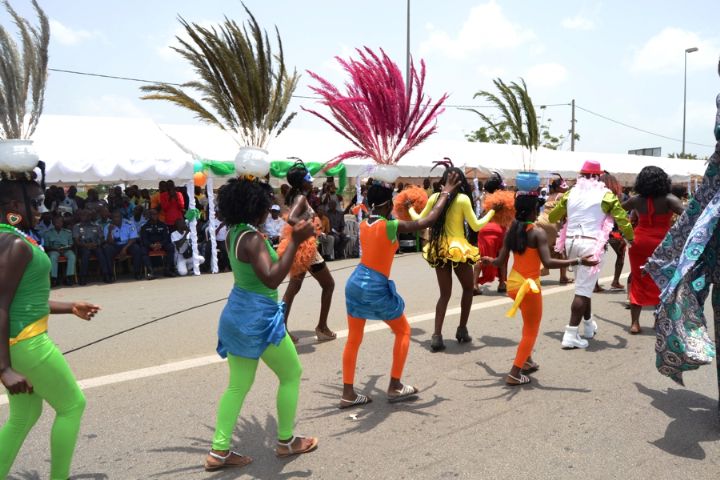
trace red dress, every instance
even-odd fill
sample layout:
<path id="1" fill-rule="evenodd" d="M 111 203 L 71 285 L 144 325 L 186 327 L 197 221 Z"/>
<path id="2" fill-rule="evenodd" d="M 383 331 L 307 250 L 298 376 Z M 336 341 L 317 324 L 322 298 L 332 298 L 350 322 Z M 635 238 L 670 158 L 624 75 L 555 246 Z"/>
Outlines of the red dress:
<path id="1" fill-rule="evenodd" d="M 478 231 L 478 247 L 481 255 L 493 258 L 497 257 L 502 246 L 505 237 L 506 229 L 491 220 L 485 227 Z M 490 264 L 481 266 L 478 282 L 480 285 L 493 282 L 498 276 L 498 268 Z"/>
<path id="2" fill-rule="evenodd" d="M 635 305 L 646 306 L 655 306 L 659 304 L 660 291 L 650 276 L 644 273 L 641 269 L 664 238 L 671 226 L 673 211 L 665 214 L 655 214 L 653 199 L 648 199 L 647 206 L 647 213 L 638 215 L 639 221 L 634 230 L 635 235 L 632 247 L 628 250 L 631 267 L 632 280 L 630 284 L 630 302 Z"/>

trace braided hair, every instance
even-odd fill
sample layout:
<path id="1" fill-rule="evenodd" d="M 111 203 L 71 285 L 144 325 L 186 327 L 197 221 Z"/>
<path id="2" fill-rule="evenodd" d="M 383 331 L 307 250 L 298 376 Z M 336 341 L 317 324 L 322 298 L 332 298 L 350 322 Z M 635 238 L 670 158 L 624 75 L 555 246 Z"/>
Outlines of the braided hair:
<path id="1" fill-rule="evenodd" d="M 451 173 L 456 173 L 459 177 L 460 185 L 456 192 L 450 195 L 438 219 L 431 228 L 431 235 L 428 247 L 428 254 L 429 258 L 439 258 L 442 245 L 446 243 L 445 224 L 448 211 L 458 195 L 463 194 L 472 199 L 472 190 L 463 172 L 460 168 L 454 167 L 451 160 L 446 158 L 441 162 L 436 162 L 436 166 L 441 165 L 445 167 L 445 171 L 443 174 L 439 183 L 444 186 L 447 183 L 448 177 Z"/>
<path id="2" fill-rule="evenodd" d="M 243 223 L 256 225 L 268 213 L 272 203 L 272 189 L 269 184 L 255 180 L 243 178 L 233 178 L 220 188 L 218 195 L 218 205 L 219 213 L 225 223 L 231 226 Z"/>
<path id="3" fill-rule="evenodd" d="M 523 254 L 528 246 L 527 224 L 537 215 L 539 208 L 538 196 L 534 195 L 517 195 L 515 199 L 515 219 L 508 230 L 507 235 L 508 249 L 516 253 Z"/>
<path id="4" fill-rule="evenodd" d="M 285 197 L 285 202 L 287 206 L 291 206 L 296 198 L 297 196 L 305 194 L 303 189 L 305 181 L 305 177 L 308 175 L 309 171 L 303 161 L 298 158 L 292 157 L 296 160 L 295 164 L 289 169 L 286 178 L 291 188 L 287 193 Z"/>

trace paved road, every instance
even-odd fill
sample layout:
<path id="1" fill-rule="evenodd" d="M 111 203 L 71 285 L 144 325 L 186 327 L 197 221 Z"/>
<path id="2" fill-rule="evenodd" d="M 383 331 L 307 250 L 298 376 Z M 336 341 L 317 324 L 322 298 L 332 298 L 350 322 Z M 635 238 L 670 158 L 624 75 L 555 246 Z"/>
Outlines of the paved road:
<path id="1" fill-rule="evenodd" d="M 513 359 L 521 325 L 520 319 L 505 319 L 508 300 L 492 291 L 475 299 L 469 328 L 476 341 L 461 346 L 451 339 L 445 353 L 431 354 L 428 349 L 437 290 L 433 272 L 415 253 L 396 258 L 393 275 L 406 302 L 413 333 L 405 379 L 423 390 L 416 401 L 392 406 L 383 401 L 391 358 L 392 334 L 380 324 L 370 323 L 359 358 L 356 384 L 377 401 L 365 409 L 338 411 L 343 339 L 318 345 L 312 338 L 319 302 L 319 287 L 309 278 L 293 309 L 291 325 L 302 338 L 299 350 L 304 368 L 297 432 L 321 437 L 319 451 L 290 460 L 276 460 L 272 451 L 275 433 L 274 400 L 276 382 L 268 368 L 261 368 L 237 426 L 236 449 L 255 458 L 254 464 L 240 471 L 208 475 L 200 468 L 211 438 L 217 401 L 227 382 L 226 366 L 214 356 L 216 322 L 233 278 L 228 274 L 57 290 L 56 299 L 87 299 L 103 304 L 104 312 L 89 324 L 73 318 L 55 317 L 50 332 L 63 351 L 76 350 L 66 356 L 86 391 L 88 404 L 74 463 L 74 478 L 96 479 L 307 478 L 333 479 L 538 478 L 673 478 L 716 479 L 720 470 L 720 449 L 714 366 L 686 375 L 687 389 L 677 386 L 654 370 L 654 337 L 649 330 L 637 337 L 626 334 L 630 314 L 623 307 L 624 294 L 596 295 L 594 308 L 600 319 L 600 334 L 587 351 L 562 351 L 558 343 L 567 318 L 573 289 L 556 285 L 557 272 L 545 284 L 545 317 L 534 357 L 543 365 L 531 387 L 511 389 L 501 382 Z M 13 470 L 13 479 L 47 478 L 52 411 L 48 408 L 27 440 Z M 331 263 L 337 285 L 329 326 L 345 336 L 343 288 L 355 262 L 343 261 Z M 451 309 L 444 336 L 452 339 L 457 320 L 457 308 Z M 7 419 L 6 399 L 0 396 L 0 423 Z M 457 284 L 450 307 L 459 306 L 459 288 Z M 645 312 L 641 323 L 651 325 L 651 312 Z M 104 341 L 100 339 L 148 323 Z"/>

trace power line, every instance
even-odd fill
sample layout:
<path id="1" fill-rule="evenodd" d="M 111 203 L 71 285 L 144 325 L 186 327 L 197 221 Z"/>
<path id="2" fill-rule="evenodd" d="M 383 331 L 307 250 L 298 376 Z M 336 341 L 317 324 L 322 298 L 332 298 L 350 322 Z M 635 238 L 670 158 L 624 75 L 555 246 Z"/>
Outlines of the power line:
<path id="1" fill-rule="evenodd" d="M 649 131 L 614 119 L 590 110 L 582 107 L 576 103 L 576 108 L 590 114 L 619 125 L 644 133 L 669 140 L 677 142 L 682 142 L 682 140 L 665 135 Z M 687 144 L 689 144 L 711 148 L 714 147 L 711 145 L 703 144 L 699 143 L 686 141 Z"/>

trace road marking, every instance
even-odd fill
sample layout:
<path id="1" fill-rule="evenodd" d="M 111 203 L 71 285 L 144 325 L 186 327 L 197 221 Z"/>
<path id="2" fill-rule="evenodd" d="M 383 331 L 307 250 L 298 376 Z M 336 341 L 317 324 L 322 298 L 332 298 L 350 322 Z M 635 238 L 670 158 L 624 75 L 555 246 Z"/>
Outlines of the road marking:
<path id="1" fill-rule="evenodd" d="M 142 379 L 224 362 L 225 360 L 216 355 L 202 357 L 122 372 L 82 380 L 78 381 L 80 388 L 84 390 L 115 384 L 128 381 Z M 475 311 L 492 308 L 513 303 L 511 299 L 505 297 L 471 305 L 471 311 Z M 543 290 L 543 297 L 574 290 L 574 284 L 565 285 Z M 434 319 L 435 313 L 431 312 L 408 317 L 408 323 L 413 324 Z M 390 328 L 383 322 L 374 322 L 366 325 L 365 332 L 372 332 Z M 447 309 L 446 317 L 460 314 L 460 306 Z M 346 338 L 349 330 L 345 329 L 336 332 L 338 338 Z M 0 400 L 0 406 L 8 403 L 7 395 L 1 395 Z M 300 341 L 299 345 L 313 343 L 314 341 L 306 338 Z M 599 279 L 603 283 L 614 280 L 612 276 Z M 623 274 L 620 278 L 626 278 L 628 274 Z"/>

